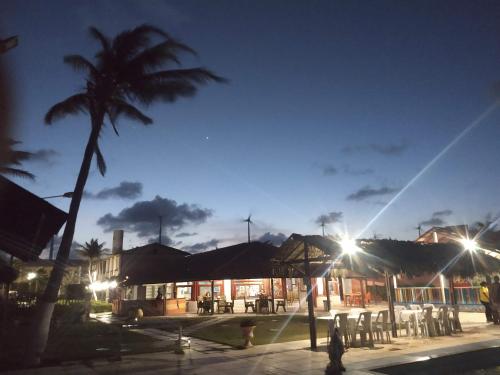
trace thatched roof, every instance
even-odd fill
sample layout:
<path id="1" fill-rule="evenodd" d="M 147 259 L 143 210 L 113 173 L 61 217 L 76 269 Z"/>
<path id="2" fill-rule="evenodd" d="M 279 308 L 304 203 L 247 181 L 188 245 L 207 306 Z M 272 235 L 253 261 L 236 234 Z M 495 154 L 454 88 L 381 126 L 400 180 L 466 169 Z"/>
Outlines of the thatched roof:
<path id="1" fill-rule="evenodd" d="M 446 275 L 452 275 L 471 276 L 475 274 L 498 272 L 500 268 L 500 261 L 479 250 L 472 253 L 464 250 L 460 244 L 455 242 L 443 243 L 418 243 L 410 241 L 384 240 L 357 240 L 356 245 L 363 250 L 351 256 L 342 253 L 341 246 L 334 239 L 318 236 L 305 236 L 298 234 L 293 234 L 283 244 L 280 250 L 280 257 L 276 261 L 283 267 L 288 264 L 303 271 L 304 249 L 307 244 L 311 261 L 312 277 L 319 270 L 325 269 L 325 263 L 329 263 L 333 269 L 347 269 L 366 276 L 380 275 L 386 271 L 393 274 L 402 273 L 412 276 L 440 272 Z"/>
<path id="2" fill-rule="evenodd" d="M 37 259 L 41 252 L 46 246 L 51 237 L 57 233 L 66 220 L 67 214 L 42 199 L 0 175 L 0 250 L 4 251 L 24 261 Z"/>
<path id="3" fill-rule="evenodd" d="M 272 259 L 278 255 L 279 249 L 271 244 L 259 242 L 252 242 L 250 243 L 243 243 L 214 250 L 192 255 L 186 258 L 187 264 L 187 272 L 189 279 L 193 281 L 198 280 L 244 279 L 258 278 L 279 277 L 273 270 Z"/>
<path id="4" fill-rule="evenodd" d="M 185 258 L 190 253 L 157 243 L 153 243 L 122 252 L 120 268 L 120 273 L 122 277 L 127 277 L 126 284 L 133 285 L 162 283 L 176 281 L 183 277 L 186 273 Z"/>

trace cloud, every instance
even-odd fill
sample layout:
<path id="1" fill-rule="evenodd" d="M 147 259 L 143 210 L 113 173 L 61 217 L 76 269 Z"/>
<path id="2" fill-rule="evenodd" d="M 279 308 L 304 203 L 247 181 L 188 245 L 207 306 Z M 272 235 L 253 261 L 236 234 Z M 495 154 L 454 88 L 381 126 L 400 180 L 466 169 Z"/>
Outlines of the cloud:
<path id="1" fill-rule="evenodd" d="M 116 215 L 109 213 L 98 219 L 97 224 L 102 227 L 105 232 L 109 232 L 115 229 L 123 229 L 129 232 L 136 233 L 138 237 L 153 237 L 157 235 L 159 228 L 159 217 L 162 216 L 162 224 L 165 229 L 175 231 L 179 230 L 188 224 L 199 224 L 204 222 L 213 215 L 213 210 L 201 208 L 197 205 L 184 203 L 180 204 L 173 200 L 157 196 L 149 201 L 140 201 L 135 203 L 131 206 L 124 209 Z"/>
<path id="2" fill-rule="evenodd" d="M 330 164 L 323 166 L 323 175 L 328 176 L 332 176 L 337 174 L 338 172 L 337 168 Z"/>
<path id="3" fill-rule="evenodd" d="M 177 245 L 179 243 L 176 243 L 168 236 L 164 234 L 162 234 L 161 239 L 161 243 L 162 245 L 171 246 Z M 152 237 L 147 241 L 149 244 L 154 243 L 158 243 L 158 236 L 154 237 Z"/>
<path id="4" fill-rule="evenodd" d="M 330 212 L 330 213 L 321 215 L 316 218 L 315 223 L 319 225 L 324 224 L 330 224 L 342 221 L 343 212 Z"/>
<path id="5" fill-rule="evenodd" d="M 59 154 L 58 152 L 52 149 L 38 149 L 40 150 L 33 151 L 27 161 L 32 162 L 38 163 L 42 163 L 48 165 L 53 165 L 55 162 L 54 158 L 55 160 Z"/>
<path id="6" fill-rule="evenodd" d="M 431 215 L 434 217 L 446 216 L 450 216 L 453 212 L 453 211 L 449 209 L 444 209 L 446 210 L 438 211 L 435 212 Z"/>
<path id="7" fill-rule="evenodd" d="M 373 152 L 381 154 L 387 156 L 398 156 L 402 154 L 409 148 L 409 144 L 405 142 L 403 142 L 396 144 L 377 144 L 373 143 L 366 145 L 359 145 L 347 146 L 342 149 L 342 152 L 348 154 L 363 152 Z"/>
<path id="8" fill-rule="evenodd" d="M 419 222 L 419 226 L 442 226 L 446 223 L 444 219 L 442 218 L 445 216 L 450 216 L 453 212 L 453 211 L 449 209 L 439 211 L 435 211 L 429 219 Z"/>
<path id="9" fill-rule="evenodd" d="M 211 250 L 217 247 L 219 240 L 215 239 L 205 242 L 197 243 L 193 245 L 183 247 L 183 250 L 193 253 L 198 253 L 207 250 Z"/>
<path id="10" fill-rule="evenodd" d="M 266 232 L 261 236 L 257 239 L 257 241 L 270 243 L 276 246 L 280 246 L 287 238 L 287 236 L 281 232 L 277 233 Z"/>
<path id="11" fill-rule="evenodd" d="M 134 199 L 139 197 L 142 195 L 142 191 L 143 185 L 139 182 L 133 182 L 123 181 L 118 186 L 110 188 L 105 188 L 98 192 L 94 194 L 87 191 L 83 194 L 85 198 L 89 198 L 101 200 L 117 198 L 124 199 Z"/>
<path id="12" fill-rule="evenodd" d="M 391 194 L 397 192 L 400 188 L 392 188 L 387 186 L 376 189 L 370 187 L 370 186 L 366 186 L 347 196 L 346 200 L 361 201 L 365 200 L 369 198 Z"/>
<path id="13" fill-rule="evenodd" d="M 343 171 L 344 173 L 349 175 L 356 176 L 366 175 L 374 173 L 374 170 L 371 168 L 359 168 L 361 169 L 352 168 L 348 165 L 346 165 L 345 167 L 344 165 Z"/>
<path id="14" fill-rule="evenodd" d="M 69 258 L 72 259 L 81 259 L 81 257 L 76 250 L 78 250 L 81 246 L 81 244 L 75 241 L 73 241 L 71 245 Z M 60 236 L 56 235 L 55 237 L 54 235 L 54 252 L 53 256 L 55 260 L 62 239 L 62 236 Z M 50 240 L 46 248 L 42 251 L 39 257 L 42 259 L 48 259 L 50 254 Z"/>
<path id="15" fill-rule="evenodd" d="M 186 232 L 182 232 L 175 235 L 176 238 L 181 238 L 194 236 L 198 234 L 197 232 L 190 233 Z"/>

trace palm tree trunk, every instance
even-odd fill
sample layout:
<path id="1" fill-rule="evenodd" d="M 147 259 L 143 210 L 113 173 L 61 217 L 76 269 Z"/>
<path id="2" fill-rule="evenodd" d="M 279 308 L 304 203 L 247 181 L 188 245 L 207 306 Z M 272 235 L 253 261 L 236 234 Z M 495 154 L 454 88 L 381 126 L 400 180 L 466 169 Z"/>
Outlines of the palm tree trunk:
<path id="1" fill-rule="evenodd" d="M 92 130 L 87 144 L 85 150 L 83 159 L 74 190 L 67 219 L 58 253 L 47 285 L 44 294 L 38 302 L 31 332 L 32 336 L 29 338 L 25 362 L 27 366 L 34 366 L 39 364 L 47 343 L 52 315 L 58 295 L 67 262 L 69 257 L 74 234 L 77 217 L 85 185 L 87 180 L 95 148 L 103 121 L 104 111 L 98 111 L 92 119 Z"/>

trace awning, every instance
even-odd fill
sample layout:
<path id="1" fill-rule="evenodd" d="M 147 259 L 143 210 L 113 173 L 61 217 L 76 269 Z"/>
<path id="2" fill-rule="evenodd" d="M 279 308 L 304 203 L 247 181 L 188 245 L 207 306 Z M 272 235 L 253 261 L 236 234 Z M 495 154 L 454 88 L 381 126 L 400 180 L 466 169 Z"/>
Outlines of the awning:
<path id="1" fill-rule="evenodd" d="M 53 235 L 57 233 L 65 222 L 67 218 L 67 214 L 44 200 L 2 176 L 0 176 L 0 250 L 4 251 L 24 261 L 32 260 L 36 260 Z"/>

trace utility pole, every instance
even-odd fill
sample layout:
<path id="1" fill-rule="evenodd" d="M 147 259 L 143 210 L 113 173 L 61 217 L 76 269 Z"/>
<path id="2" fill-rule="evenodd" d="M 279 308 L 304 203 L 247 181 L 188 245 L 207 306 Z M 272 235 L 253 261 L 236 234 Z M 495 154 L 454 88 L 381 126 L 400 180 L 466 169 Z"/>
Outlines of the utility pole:
<path id="1" fill-rule="evenodd" d="M 324 238 L 325 234 L 325 222 L 323 221 L 321 223 L 322 231 L 322 235 Z"/>

